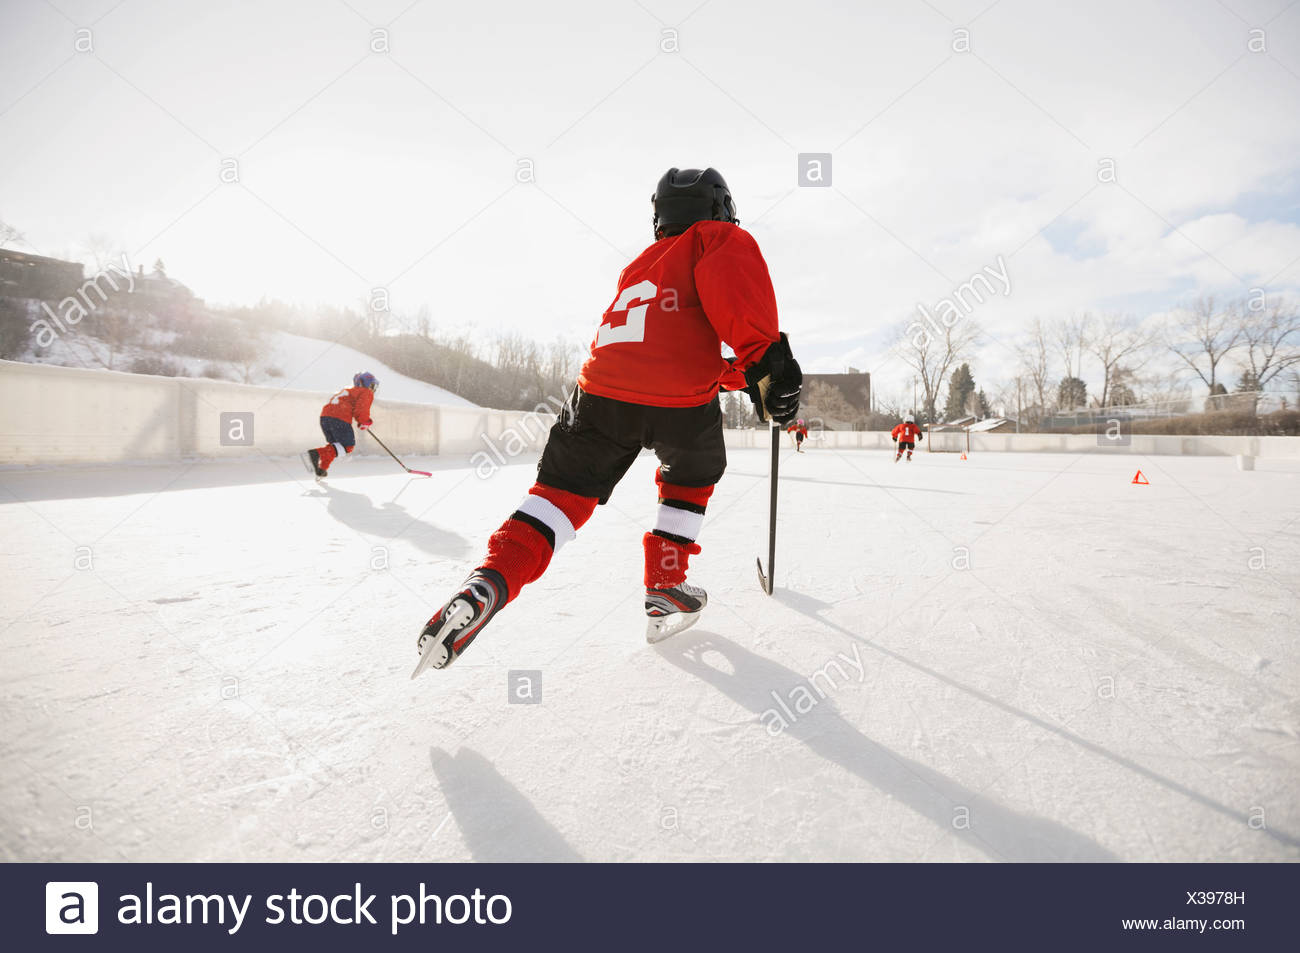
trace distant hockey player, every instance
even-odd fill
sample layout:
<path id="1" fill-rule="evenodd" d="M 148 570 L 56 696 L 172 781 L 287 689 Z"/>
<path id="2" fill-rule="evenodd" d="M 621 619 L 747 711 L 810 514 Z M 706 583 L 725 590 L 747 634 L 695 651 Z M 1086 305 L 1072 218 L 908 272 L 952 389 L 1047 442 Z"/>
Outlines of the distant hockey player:
<path id="1" fill-rule="evenodd" d="M 759 413 L 783 425 L 796 417 L 802 373 L 778 324 L 777 304 L 765 261 L 752 235 L 740 228 L 731 192 L 717 170 L 672 169 L 661 178 L 652 197 L 654 241 L 621 272 L 614 297 L 602 318 L 572 394 L 550 432 L 534 487 L 488 541 L 487 554 L 459 591 L 428 622 L 417 640 L 422 658 L 412 677 L 429 667 L 445 668 L 463 653 L 494 615 L 546 570 L 556 550 L 568 542 L 610 495 L 643 448 L 653 449 L 660 461 L 656 476 L 659 506 L 654 527 L 643 536 L 647 641 L 658 641 L 692 624 L 708 600 L 705 589 L 686 583 L 688 558 L 702 551 L 697 543 L 707 503 L 726 466 L 719 389 L 746 390 Z M 729 360 L 720 356 L 724 342 L 736 356 Z"/>
<path id="2" fill-rule="evenodd" d="M 352 387 L 341 389 L 321 410 L 320 425 L 327 442 L 324 446 L 305 452 L 304 459 L 317 478 L 325 478 L 332 463 L 338 458 L 352 453 L 356 443 L 352 423 L 354 419 L 359 429 L 364 431 L 372 425 L 370 412 L 379 383 L 372 373 L 362 372 L 354 375 Z"/>
<path id="3" fill-rule="evenodd" d="M 808 428 L 803 420 L 799 419 L 790 425 L 787 430 L 795 444 L 797 452 L 802 453 L 802 444 L 809 434 Z"/>
<path id="4" fill-rule="evenodd" d="M 906 450 L 906 459 L 910 462 L 917 441 L 923 439 L 923 435 L 916 423 L 913 414 L 907 414 L 903 422 L 895 426 L 891 432 L 891 436 L 896 445 L 896 454 L 894 460 L 895 464 Z"/>

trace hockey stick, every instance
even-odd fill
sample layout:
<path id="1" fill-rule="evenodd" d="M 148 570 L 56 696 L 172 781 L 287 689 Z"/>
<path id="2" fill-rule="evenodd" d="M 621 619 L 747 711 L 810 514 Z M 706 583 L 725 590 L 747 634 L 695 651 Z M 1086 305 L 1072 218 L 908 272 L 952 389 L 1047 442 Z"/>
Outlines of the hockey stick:
<path id="1" fill-rule="evenodd" d="M 429 477 L 433 476 L 430 472 L 409 468 L 396 456 L 372 430 L 367 428 L 365 432 L 369 433 L 382 448 L 408 473 L 420 476 Z"/>
<path id="2" fill-rule="evenodd" d="M 761 557 L 756 559 L 760 584 L 764 591 L 769 595 L 773 594 L 774 582 L 774 564 L 776 545 L 777 502 L 780 443 L 780 430 L 775 420 L 769 419 L 771 438 L 770 489 L 769 546 L 768 552 L 769 556 L 767 574 L 764 573 Z"/>

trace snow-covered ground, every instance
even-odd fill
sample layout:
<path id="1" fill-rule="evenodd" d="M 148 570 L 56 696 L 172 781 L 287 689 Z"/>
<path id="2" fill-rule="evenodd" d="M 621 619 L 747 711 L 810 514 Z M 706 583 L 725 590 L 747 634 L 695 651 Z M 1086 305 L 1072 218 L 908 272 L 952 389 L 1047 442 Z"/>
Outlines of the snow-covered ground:
<path id="1" fill-rule="evenodd" d="M 478 406 L 443 388 L 399 374 L 386 365 L 363 353 L 341 344 L 279 332 L 268 335 L 271 347 L 269 365 L 279 370 L 283 376 L 251 382 L 300 390 L 331 391 L 350 385 L 353 375 L 360 371 L 371 371 L 381 381 L 380 394 L 384 400 L 466 407 Z"/>
<path id="2" fill-rule="evenodd" d="M 654 648 L 643 644 L 639 540 L 654 514 L 651 460 L 644 458 L 543 579 L 502 612 L 455 668 L 408 681 L 418 627 L 478 558 L 486 538 L 534 479 L 531 460 L 481 480 L 462 460 L 427 459 L 433 479 L 410 480 L 384 460 L 347 461 L 327 487 L 316 486 L 293 460 L 1 473 L 2 569 L 0 849 L 7 860 L 990 860 L 1300 860 L 1300 665 L 1295 622 L 1300 596 L 1300 461 L 1259 461 L 1256 472 L 1238 472 L 1229 458 L 1133 458 L 1051 455 L 926 455 L 894 466 L 886 453 L 785 452 L 776 595 L 759 591 L 753 559 L 766 548 L 766 452 L 738 451 L 713 501 L 691 577 L 711 590 L 707 616 L 693 629 Z M 541 704 L 508 704 L 509 672 L 540 671 Z M 1151 485 L 1129 482 L 1140 465 Z"/>
<path id="3" fill-rule="evenodd" d="M 319 392 L 332 392 L 349 385 L 354 374 L 362 370 L 374 373 L 381 382 L 381 396 L 386 400 L 466 407 L 478 406 L 443 388 L 405 376 L 360 351 L 338 343 L 267 329 L 261 338 L 257 360 L 246 363 L 219 360 L 183 354 L 168 346 L 164 335 L 155 334 L 112 355 L 101 341 L 88 333 L 62 333 L 38 353 L 35 341 L 19 359 L 25 362 L 86 368 L 131 371 L 137 360 L 164 361 L 173 366 L 179 376 L 198 378 L 212 377 L 241 383 Z M 225 323 L 238 328 L 238 323 L 225 319 Z"/>

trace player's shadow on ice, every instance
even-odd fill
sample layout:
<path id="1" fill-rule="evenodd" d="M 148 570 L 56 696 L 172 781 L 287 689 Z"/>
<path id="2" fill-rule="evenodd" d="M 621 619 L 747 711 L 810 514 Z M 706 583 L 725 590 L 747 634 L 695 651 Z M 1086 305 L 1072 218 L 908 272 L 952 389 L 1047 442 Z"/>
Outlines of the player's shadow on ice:
<path id="1" fill-rule="evenodd" d="M 1252 827 L 1252 817 L 1246 813 L 1217 801 L 1175 780 L 1160 774 L 1130 759 L 1036 715 L 1017 708 L 987 693 L 858 634 L 823 617 L 821 613 L 833 608 L 834 604 L 791 590 L 777 587 L 774 595 L 777 600 L 829 629 L 841 634 L 877 652 L 1000 710 L 1057 736 L 1211 810 L 1238 824 Z M 1300 839 L 1285 831 L 1270 827 L 1258 832 L 1290 847 L 1300 846 Z"/>
<path id="2" fill-rule="evenodd" d="M 932 769 L 893 752 L 863 734 L 837 711 L 832 698 L 824 698 L 808 713 L 796 716 L 781 733 L 866 781 L 885 794 L 997 860 L 1021 862 L 1115 862 L 1118 858 L 1087 837 L 1049 820 L 1018 813 Z M 787 698 L 794 687 L 808 684 L 808 679 L 721 636 L 699 633 L 666 641 L 655 647 L 667 661 L 714 686 L 761 719 L 756 732 L 777 722 L 764 714 L 777 710 L 773 691 Z M 709 655 L 718 655 L 723 667 L 710 663 Z"/>
<path id="3" fill-rule="evenodd" d="M 454 756 L 434 746 L 430 752 L 432 767 L 458 827 L 476 862 L 582 862 L 582 858 L 519 790 L 503 777 L 489 760 L 474 750 L 462 747 Z"/>
<path id="4" fill-rule="evenodd" d="M 393 501 L 386 502 L 378 506 L 366 494 L 343 490 L 333 484 L 320 488 L 309 495 L 324 496 L 328 513 L 341 523 L 366 536 L 377 537 L 388 543 L 407 543 L 433 555 L 449 558 L 460 558 L 470 554 L 469 540 L 453 532 L 441 529 L 412 514 L 401 505 Z"/>

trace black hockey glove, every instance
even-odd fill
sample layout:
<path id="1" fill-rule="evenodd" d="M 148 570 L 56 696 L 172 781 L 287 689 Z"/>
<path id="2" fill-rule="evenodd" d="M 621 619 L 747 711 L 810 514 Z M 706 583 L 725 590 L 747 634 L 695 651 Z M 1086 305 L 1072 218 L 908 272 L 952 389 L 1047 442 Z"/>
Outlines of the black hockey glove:
<path id="1" fill-rule="evenodd" d="M 786 333 L 781 332 L 779 340 L 771 344 L 760 360 L 745 371 L 746 390 L 760 419 L 773 420 L 782 425 L 788 424 L 797 417 L 802 383 L 801 370 L 791 351 Z"/>

